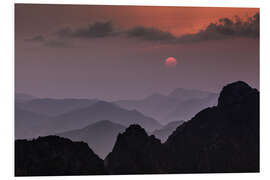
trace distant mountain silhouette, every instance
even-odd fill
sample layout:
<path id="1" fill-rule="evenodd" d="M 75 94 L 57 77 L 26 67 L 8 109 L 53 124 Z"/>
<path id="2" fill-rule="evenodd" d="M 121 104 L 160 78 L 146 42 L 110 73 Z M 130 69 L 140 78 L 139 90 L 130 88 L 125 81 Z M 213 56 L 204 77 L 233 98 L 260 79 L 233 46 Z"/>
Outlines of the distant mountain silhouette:
<path id="1" fill-rule="evenodd" d="M 21 109 L 16 106 L 15 109 L 15 139 L 19 139 L 30 138 L 36 137 L 40 135 L 45 135 L 49 133 L 50 133 L 49 129 L 47 128 L 49 123 L 49 117 L 45 115 L 36 113 L 29 111 Z"/>
<path id="2" fill-rule="evenodd" d="M 174 130 L 176 130 L 177 127 L 184 123 L 184 121 L 175 121 L 171 122 L 164 126 L 160 129 L 154 131 L 150 134 L 156 135 L 154 136 L 161 140 L 161 142 L 165 142 L 169 136 L 170 135 L 171 135 Z"/>
<path id="3" fill-rule="evenodd" d="M 138 125 L 132 125 L 127 128 L 125 132 L 118 135 L 117 140 L 114 147 L 112 151 L 106 158 L 104 163 L 106 168 L 110 174 L 143 174 L 162 173 L 166 173 L 170 167 L 170 162 L 167 156 L 168 152 L 166 150 L 162 145 L 160 141 L 153 136 L 148 136 L 145 130 Z"/>
<path id="4" fill-rule="evenodd" d="M 190 90 L 179 88 L 176 89 L 168 95 L 154 94 L 145 98 L 141 100 L 126 100 L 116 101 L 115 103 L 122 107 L 130 110 L 135 109 L 141 112 L 147 116 L 152 117 L 164 124 L 181 119 L 189 120 L 199 111 L 207 107 L 216 105 L 217 101 L 218 95 L 214 93 L 196 90 Z"/>
<path id="5" fill-rule="evenodd" d="M 44 98 L 40 98 L 38 99 L 34 99 L 21 103 L 17 103 L 16 105 L 22 109 L 29 111 L 36 112 L 34 113 L 44 114 L 48 116 L 54 116 L 69 112 L 69 111 L 90 106 L 97 102 L 99 100 L 93 99 L 60 99 Z"/>
<path id="6" fill-rule="evenodd" d="M 28 94 L 22 93 L 15 93 L 15 102 L 26 102 L 34 99 L 38 97 L 36 97 Z"/>
<path id="7" fill-rule="evenodd" d="M 148 136 L 143 129 L 138 126 L 130 126 L 124 133 L 119 135 L 112 152 L 105 158 L 105 165 L 110 174 L 171 173 L 187 173 L 232 172 L 259 172 L 259 92 L 243 82 L 239 81 L 225 86 L 220 94 L 217 107 L 207 108 L 198 113 L 195 117 L 179 126 L 169 137 L 167 141 L 163 144 L 153 136 Z"/>
<path id="8" fill-rule="evenodd" d="M 119 124 L 113 123 L 107 120 L 102 120 L 104 121 L 99 121 L 88 126 L 84 128 L 80 129 L 57 134 L 59 136 L 68 138 L 74 141 L 83 141 L 87 143 L 88 143 L 89 147 L 91 147 L 93 151 L 99 155 L 99 157 L 104 158 L 111 152 L 116 140 L 117 135 L 122 132 L 126 129 L 126 127 Z"/>
<path id="9" fill-rule="evenodd" d="M 61 138 L 56 136 L 49 136 L 45 137 L 41 137 L 30 141 L 24 140 L 15 140 L 15 176 L 45 176 L 68 175 L 91 175 L 106 174 L 103 163 L 103 160 L 98 157 L 88 146 L 86 143 L 80 142 L 73 142 L 68 139 Z"/>
<path id="10" fill-rule="evenodd" d="M 137 111 L 133 110 L 132 111 L 126 110 L 114 104 L 103 101 L 99 101 L 91 106 L 86 108 L 77 109 L 73 111 L 60 115 L 54 118 L 53 123 L 56 132 L 62 132 L 71 130 L 78 129 L 85 127 L 90 124 L 103 120 L 108 120 L 114 123 L 120 124 L 124 126 L 128 126 L 131 124 L 139 124 L 148 130 L 152 131 L 161 127 L 161 126 L 155 119 L 147 117 Z"/>
<path id="11" fill-rule="evenodd" d="M 153 135 L 149 136 L 142 127 L 149 124 L 152 126 L 153 119 L 145 117 L 141 113 L 134 111 L 127 111 L 113 104 L 105 102 L 99 102 L 87 108 L 84 108 L 74 111 L 70 114 L 66 114 L 59 119 L 53 119 L 58 122 L 54 125 L 70 127 L 76 126 L 82 122 L 89 125 L 92 122 L 96 123 L 77 131 L 67 132 L 69 135 L 81 137 L 91 135 L 92 131 L 99 129 L 105 136 L 97 135 L 90 141 L 99 141 L 112 132 L 104 132 L 110 127 L 115 127 L 120 129 L 121 126 L 113 124 L 120 122 L 130 125 L 126 130 L 118 134 L 117 138 L 112 150 L 106 157 L 104 161 L 94 154 L 87 144 L 82 142 L 75 142 L 55 136 L 45 137 L 30 141 L 24 140 L 15 140 L 15 173 L 17 176 L 22 175 L 63 175 L 96 174 L 133 174 L 178 173 L 202 173 L 259 172 L 259 94 L 258 90 L 252 88 L 244 82 L 239 81 L 227 85 L 223 88 L 218 98 L 218 102 L 217 106 L 206 108 L 196 114 L 192 119 L 181 124 L 177 127 L 163 144 Z M 106 121 L 97 122 L 101 119 L 108 119 L 113 122 Z M 139 122 L 141 125 L 129 124 Z M 166 127 L 173 127 L 171 123 Z M 148 124 L 144 122 L 151 122 Z"/>
<path id="12" fill-rule="evenodd" d="M 176 105 L 173 110 L 172 110 L 163 118 L 168 119 L 175 121 L 179 120 L 180 118 L 182 119 L 189 120 L 197 113 L 203 109 L 209 107 L 211 107 L 217 104 L 218 96 L 217 94 L 211 94 L 201 99 L 200 98 L 196 98 L 183 101 Z"/>
<path id="13" fill-rule="evenodd" d="M 204 91 L 193 89 L 186 89 L 182 88 L 178 88 L 174 90 L 167 96 L 170 97 L 181 99 L 181 101 L 187 101 L 193 99 L 203 99 L 209 97 L 209 95 L 217 95 L 217 94 L 210 92 Z"/>

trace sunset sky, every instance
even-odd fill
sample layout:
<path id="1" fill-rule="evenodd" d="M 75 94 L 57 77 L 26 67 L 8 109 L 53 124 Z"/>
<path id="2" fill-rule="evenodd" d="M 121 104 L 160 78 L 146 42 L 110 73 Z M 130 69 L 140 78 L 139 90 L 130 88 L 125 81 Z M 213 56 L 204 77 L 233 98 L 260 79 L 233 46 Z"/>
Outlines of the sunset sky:
<path id="1" fill-rule="evenodd" d="M 198 89 L 217 92 L 227 83 L 238 80 L 244 80 L 255 88 L 259 88 L 259 26 L 255 14 L 260 13 L 258 8 L 214 8 L 168 7 L 111 6 L 33 5 L 16 4 L 15 9 L 15 92 L 22 92 L 41 97 L 74 98 L 98 98 L 108 100 L 142 98 L 153 93 L 160 93 L 167 94 L 176 88 Z M 168 57 L 173 57 L 178 61 L 174 67 L 165 66 L 165 62 Z"/>

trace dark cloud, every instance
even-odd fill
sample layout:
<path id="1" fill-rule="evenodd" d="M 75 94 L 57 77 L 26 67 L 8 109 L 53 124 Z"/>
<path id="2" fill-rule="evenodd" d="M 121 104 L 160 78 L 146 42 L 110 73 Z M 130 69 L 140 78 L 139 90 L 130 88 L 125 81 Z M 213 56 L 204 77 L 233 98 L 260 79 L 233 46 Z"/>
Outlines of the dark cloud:
<path id="1" fill-rule="evenodd" d="M 45 41 L 45 37 L 42 35 L 35 35 L 35 36 L 28 38 L 25 39 L 25 41 L 34 42 L 44 42 Z"/>
<path id="2" fill-rule="evenodd" d="M 136 27 L 127 31 L 127 37 L 136 38 L 144 40 L 158 41 L 170 43 L 177 43 L 194 42 L 210 40 L 217 40 L 231 38 L 245 37 L 246 38 L 259 38 L 259 15 L 258 13 L 251 17 L 250 17 L 245 21 L 236 16 L 234 19 L 224 18 L 219 19 L 218 23 L 212 23 L 208 25 L 205 29 L 198 32 L 194 34 L 188 34 L 177 37 L 169 32 L 164 31 L 154 28 Z"/>
<path id="3" fill-rule="evenodd" d="M 249 17 L 247 21 L 243 21 L 238 17 L 237 16 L 233 19 L 225 18 L 219 19 L 219 22 L 214 24 L 214 23 L 209 24 L 206 29 L 202 30 L 196 34 L 192 34 L 184 35 L 178 38 L 178 42 L 192 42 L 210 40 L 216 40 L 230 38 L 242 37 L 251 38 L 258 38 L 259 36 L 259 14 L 255 14 L 253 17 Z"/>
<path id="4" fill-rule="evenodd" d="M 56 32 L 56 36 L 57 35 L 60 37 L 64 37 L 83 38 L 98 38 L 112 36 L 116 35 L 117 33 L 115 29 L 110 21 L 106 21 L 108 22 L 96 22 L 85 27 L 81 27 L 73 30 L 72 28 L 68 27 L 63 28 Z"/>
<path id="5" fill-rule="evenodd" d="M 141 26 L 139 26 L 126 31 L 127 36 L 131 38 L 136 38 L 144 40 L 157 41 L 172 41 L 176 39 L 176 37 L 172 34 L 170 32 L 166 32 L 155 28 L 149 28 Z"/>
<path id="6" fill-rule="evenodd" d="M 178 37 L 174 36 L 172 33 L 158 29 L 153 27 L 151 28 L 140 26 L 135 27 L 127 30 L 116 30 L 110 21 L 106 22 L 97 22 L 93 24 L 90 24 L 86 27 L 79 28 L 73 31 L 71 28 L 66 28 L 60 29 L 57 33 L 59 37 L 70 37 L 91 38 L 96 37 L 119 36 L 124 36 L 128 38 L 131 38 L 149 41 L 155 41 L 171 43 L 195 42 L 199 41 L 212 40 L 216 40 L 228 38 L 242 37 L 251 38 L 259 38 L 259 15 L 257 12 L 253 17 L 249 17 L 247 21 L 244 21 L 237 16 L 233 19 L 225 18 L 221 18 L 217 23 L 213 23 L 209 24 L 206 28 L 194 34 L 189 34 Z"/>
<path id="7" fill-rule="evenodd" d="M 82 27 L 75 29 L 70 28 L 72 27 L 65 27 L 60 29 L 55 33 L 58 37 L 63 38 L 99 38 L 113 36 L 122 36 L 130 38 L 137 38 L 142 40 L 161 41 L 171 41 L 177 38 L 170 33 L 171 32 L 166 32 L 158 29 L 156 28 L 151 28 L 140 26 L 136 27 L 126 30 L 117 30 L 110 21 L 106 21 L 108 22 L 96 22 L 93 24 L 89 24 L 88 26 Z"/>
<path id="8" fill-rule="evenodd" d="M 46 41 L 43 35 L 38 35 L 31 38 L 27 39 L 27 41 L 38 42 L 42 42 L 48 46 L 53 47 L 68 47 L 67 43 L 60 39 L 77 38 L 88 39 L 92 38 L 117 37 L 121 36 L 122 37 L 137 39 L 147 41 L 152 41 L 164 43 L 184 43 L 204 41 L 211 40 L 218 40 L 223 39 L 243 37 L 250 38 L 259 38 L 259 15 L 258 13 L 244 21 L 237 16 L 233 19 L 225 18 L 221 18 L 217 23 L 213 23 L 209 24 L 206 28 L 194 34 L 189 34 L 183 35 L 179 37 L 174 36 L 172 33 L 165 31 L 152 27 L 152 28 L 140 26 L 125 30 L 123 29 L 116 29 L 113 25 L 111 21 L 101 22 L 97 22 L 84 26 L 77 28 L 65 27 L 60 29 L 54 33 L 55 39 Z"/>
<path id="9" fill-rule="evenodd" d="M 44 44 L 49 47 L 56 48 L 64 48 L 71 47 L 71 45 L 65 41 L 57 40 L 48 40 L 50 41 L 46 41 Z"/>

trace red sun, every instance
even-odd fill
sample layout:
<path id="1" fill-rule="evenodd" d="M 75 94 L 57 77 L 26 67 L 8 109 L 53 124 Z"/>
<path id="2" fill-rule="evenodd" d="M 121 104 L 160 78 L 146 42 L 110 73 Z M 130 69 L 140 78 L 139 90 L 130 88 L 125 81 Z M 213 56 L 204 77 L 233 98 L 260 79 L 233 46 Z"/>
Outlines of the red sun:
<path id="1" fill-rule="evenodd" d="M 178 64 L 177 60 L 173 57 L 168 57 L 165 61 L 165 65 L 168 67 L 174 67 Z"/>

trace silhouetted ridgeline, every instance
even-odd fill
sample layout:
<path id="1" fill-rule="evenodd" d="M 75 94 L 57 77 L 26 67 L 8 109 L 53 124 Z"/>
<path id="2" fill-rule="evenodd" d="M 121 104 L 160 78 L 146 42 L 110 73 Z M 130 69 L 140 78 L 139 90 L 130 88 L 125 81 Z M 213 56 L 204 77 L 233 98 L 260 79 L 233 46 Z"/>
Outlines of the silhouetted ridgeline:
<path id="1" fill-rule="evenodd" d="M 164 173 L 169 172 L 171 162 L 168 158 L 169 151 L 162 145 L 159 139 L 157 139 L 152 135 L 148 136 L 145 130 L 138 125 L 132 125 L 128 127 L 124 133 L 118 135 L 116 143 L 111 153 L 106 157 L 105 161 L 105 165 L 110 174 L 143 174 L 160 173 Z"/>
<path id="2" fill-rule="evenodd" d="M 174 121 L 184 120 L 191 119 L 196 113 L 205 108 L 211 106 L 217 105 L 218 94 L 214 93 L 197 90 L 177 88 L 168 95 L 157 94 L 153 94 L 143 99 L 139 100 L 122 100 L 114 102 L 121 107 L 127 109 L 131 110 L 135 109 L 140 112 L 147 116 L 152 117 L 160 122 L 164 124 Z"/>
<path id="3" fill-rule="evenodd" d="M 68 138 L 72 140 L 73 141 L 81 141 L 86 142 L 89 146 L 97 155 L 103 159 L 105 158 L 112 149 L 116 140 L 118 133 L 121 132 L 125 131 L 126 127 L 116 123 L 111 122 L 107 120 L 103 120 L 92 124 L 82 129 L 75 130 L 57 134 L 58 136 Z"/>
<path id="4" fill-rule="evenodd" d="M 105 165 L 110 174 L 126 174 L 149 173 L 195 173 L 218 172 L 259 172 L 259 92 L 255 89 L 253 89 L 243 82 L 235 82 L 224 87 L 219 97 L 218 106 L 205 109 L 198 113 L 195 117 L 181 125 L 172 133 L 164 144 L 160 144 L 158 140 L 151 136 L 147 136 L 144 131 L 138 127 L 134 126 L 129 127 L 124 133 L 119 135 L 113 150 L 107 157 L 105 161 Z"/>
<path id="5" fill-rule="evenodd" d="M 79 142 L 73 142 L 69 140 L 53 136 L 46 137 L 31 141 L 21 140 L 15 140 L 16 175 L 51 175 L 104 174 L 139 174 L 172 173 L 196 173 L 219 172 L 259 172 L 259 92 L 243 82 L 239 81 L 225 86 L 220 94 L 217 106 L 202 110 L 189 121 L 183 123 L 170 135 L 167 141 L 163 144 L 158 139 L 153 136 L 149 136 L 143 128 L 138 125 L 130 125 L 124 132 L 119 134 L 115 144 L 111 153 L 105 158 L 104 162 L 94 154 L 92 150 L 85 143 Z"/>
<path id="6" fill-rule="evenodd" d="M 162 141 L 160 142 L 165 142 L 171 133 L 179 126 L 185 122 L 183 121 L 174 121 L 172 122 L 171 122 L 165 125 L 160 129 L 158 129 L 152 132 L 152 134 L 156 137 Z"/>
<path id="7" fill-rule="evenodd" d="M 41 137 L 37 139 L 29 141 L 27 140 L 15 140 L 15 176 L 32 176 L 73 175 L 91 175 L 106 174 L 103 163 L 103 160 L 98 157 L 88 146 L 85 142 L 72 142 L 71 140 L 54 136 L 49 136 L 45 137 Z"/>
<path id="8" fill-rule="evenodd" d="M 218 103 L 218 107 L 209 108 L 205 109 L 200 112 L 193 118 L 176 129 L 164 145 L 171 150 L 172 154 L 175 158 L 174 167 L 172 172 L 184 172 L 188 173 L 193 172 L 259 172 L 259 92 L 255 89 L 253 89 L 244 82 L 235 82 L 224 87 L 219 97 Z"/>

